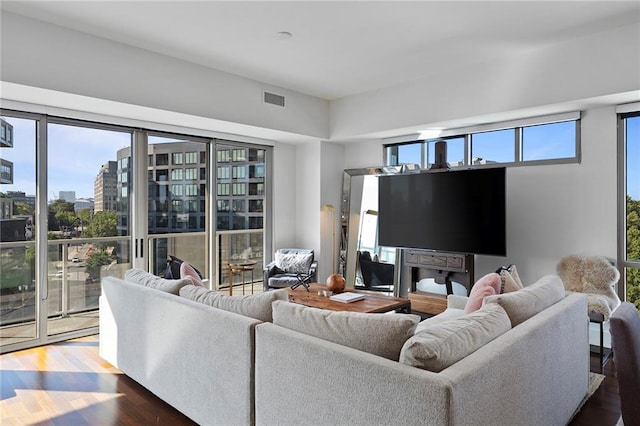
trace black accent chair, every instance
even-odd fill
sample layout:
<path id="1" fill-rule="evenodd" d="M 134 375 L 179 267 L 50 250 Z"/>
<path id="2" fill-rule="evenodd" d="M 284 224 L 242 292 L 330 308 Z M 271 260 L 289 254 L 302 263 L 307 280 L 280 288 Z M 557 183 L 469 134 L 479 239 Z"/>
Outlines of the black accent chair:
<path id="1" fill-rule="evenodd" d="M 394 273 L 395 267 L 393 264 L 385 263 L 374 261 L 368 251 L 358 252 L 359 267 L 362 280 L 362 285 L 357 287 L 362 289 L 374 291 L 393 292 Z"/>
<path id="2" fill-rule="evenodd" d="M 314 258 L 314 251 L 309 249 L 283 248 L 285 249 L 278 249 L 274 254 L 274 260 L 265 266 L 263 272 L 263 290 L 267 291 L 271 289 L 290 287 L 300 285 L 302 280 L 305 283 L 317 282 L 317 273 L 318 263 Z"/>
<path id="3" fill-rule="evenodd" d="M 640 420 L 640 404 L 638 404 L 638 396 L 640 392 L 640 317 L 634 304 L 627 302 L 622 302 L 620 306 L 613 312 L 610 318 L 610 327 L 615 364 L 621 407 L 622 419 L 625 425 L 637 425 Z"/>

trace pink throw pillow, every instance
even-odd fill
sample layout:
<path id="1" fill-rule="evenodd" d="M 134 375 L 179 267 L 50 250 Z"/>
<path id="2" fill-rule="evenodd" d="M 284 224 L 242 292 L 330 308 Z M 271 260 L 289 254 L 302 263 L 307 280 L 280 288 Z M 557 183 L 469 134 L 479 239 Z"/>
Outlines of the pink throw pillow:
<path id="1" fill-rule="evenodd" d="M 190 265 L 186 262 L 183 262 L 180 266 L 180 277 L 183 278 L 189 277 L 195 286 L 205 287 L 203 283 L 195 269 Z"/>
<path id="2" fill-rule="evenodd" d="M 496 273 L 489 273 L 478 280 L 471 289 L 467 303 L 464 310 L 465 313 L 470 313 L 479 309 L 482 305 L 484 297 L 500 293 L 501 287 L 501 277 Z"/>

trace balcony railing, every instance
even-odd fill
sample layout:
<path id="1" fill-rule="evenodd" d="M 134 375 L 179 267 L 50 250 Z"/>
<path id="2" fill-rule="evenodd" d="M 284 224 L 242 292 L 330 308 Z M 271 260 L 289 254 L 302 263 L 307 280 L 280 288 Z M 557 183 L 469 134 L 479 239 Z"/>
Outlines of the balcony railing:
<path id="1" fill-rule="evenodd" d="M 130 241 L 128 237 L 105 237 L 101 238 L 87 238 L 56 240 L 49 241 L 47 261 L 42 263 L 47 267 L 47 305 L 49 317 L 65 317 L 76 313 L 97 310 L 100 291 L 100 279 L 106 276 L 114 276 L 122 278 L 125 270 L 132 266 L 128 257 Z M 36 309 L 36 284 L 35 241 L 0 243 L 0 304 L 1 326 L 35 321 Z"/>
<path id="2" fill-rule="evenodd" d="M 47 304 L 49 317 L 65 317 L 79 313 L 97 310 L 100 293 L 100 280 L 107 276 L 124 277 L 124 272 L 131 267 L 130 237 L 103 237 L 99 238 L 79 238 L 49 241 L 46 264 L 48 293 Z M 36 314 L 36 284 L 35 241 L 0 243 L 0 326 L 20 324 L 34 322 Z M 216 233 L 216 246 L 217 254 L 212 289 L 224 289 L 229 287 L 228 261 L 256 261 L 252 274 L 233 274 L 233 286 L 251 284 L 251 275 L 254 283 L 262 283 L 263 247 L 263 230 L 238 230 L 234 231 L 221 231 Z M 156 275 L 163 275 L 168 254 L 187 261 L 199 270 L 208 278 L 208 246 L 205 233 L 189 233 L 154 235 L 149 237 L 149 270 Z"/>
<path id="3" fill-rule="evenodd" d="M 216 231 L 216 250 L 217 254 L 212 289 L 229 288 L 229 277 L 227 265 L 231 261 L 249 260 L 256 262 L 253 271 L 254 282 L 262 282 L 263 248 L 263 230 Z M 149 270 L 156 275 L 164 275 L 167 256 L 172 255 L 188 262 L 201 272 L 205 279 L 210 279 L 207 266 L 209 257 L 208 253 L 207 232 L 195 232 L 193 233 L 169 234 L 157 234 L 149 237 Z M 243 276 L 238 274 L 234 275 L 234 285 L 249 284 L 251 274 L 247 273 Z"/>

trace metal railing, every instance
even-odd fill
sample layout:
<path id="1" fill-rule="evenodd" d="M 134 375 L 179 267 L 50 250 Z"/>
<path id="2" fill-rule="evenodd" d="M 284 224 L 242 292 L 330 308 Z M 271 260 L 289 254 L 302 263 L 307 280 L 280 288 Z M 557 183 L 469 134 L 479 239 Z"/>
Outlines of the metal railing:
<path id="1" fill-rule="evenodd" d="M 263 230 L 253 230 L 218 231 L 215 235 L 216 241 L 214 246 L 216 263 L 214 268 L 208 268 L 209 246 L 206 232 L 156 234 L 149 236 L 149 270 L 156 275 L 164 275 L 167 257 L 171 255 L 188 262 L 202 273 L 204 278 L 212 281 L 214 289 L 229 287 L 229 278 L 227 265 L 231 261 L 248 260 L 255 261 L 254 272 L 254 281 L 261 280 L 263 260 Z M 246 277 L 234 276 L 234 285 L 247 284 L 250 274 L 246 274 Z M 209 275 L 213 273 L 213 278 Z"/>
<path id="2" fill-rule="evenodd" d="M 97 310 L 100 293 L 100 280 L 107 275 L 122 278 L 125 270 L 132 266 L 129 259 L 130 241 L 129 237 L 103 237 L 101 238 L 79 238 L 48 241 L 47 260 L 40 263 L 47 268 L 47 300 L 48 318 L 59 316 L 66 317 L 75 313 Z M 0 326 L 35 321 L 37 287 L 36 282 L 35 241 L 0 242 Z"/>

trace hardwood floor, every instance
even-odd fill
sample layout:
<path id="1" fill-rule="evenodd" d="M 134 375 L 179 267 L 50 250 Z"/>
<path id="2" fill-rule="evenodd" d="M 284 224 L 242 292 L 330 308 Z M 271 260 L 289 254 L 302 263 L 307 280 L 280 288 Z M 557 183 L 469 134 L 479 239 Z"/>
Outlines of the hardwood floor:
<path id="1" fill-rule="evenodd" d="M 0 355 L 0 422 L 3 426 L 16 425 L 147 425 L 194 425 L 193 422 L 99 357 L 97 335 L 31 349 Z"/>
<path id="2" fill-rule="evenodd" d="M 158 425 L 195 425 L 192 421 L 162 401 L 99 357 L 97 335 L 61 343 L 0 355 L 0 422 L 3 426 L 16 425 Z M 615 426 L 620 416 L 620 410 L 614 361 L 609 361 L 604 368 L 605 380 L 569 425 L 574 426 L 596 425 L 601 426 Z M 597 358 L 591 356 L 591 371 L 600 372 Z"/>
<path id="3" fill-rule="evenodd" d="M 620 401 L 618 393 L 618 382 L 615 374 L 615 358 L 609 358 L 601 372 L 600 368 L 598 356 L 591 354 L 591 372 L 601 373 L 605 375 L 605 379 L 600 386 L 592 396 L 585 404 L 571 422 L 569 426 L 615 426 L 620 418 Z"/>

